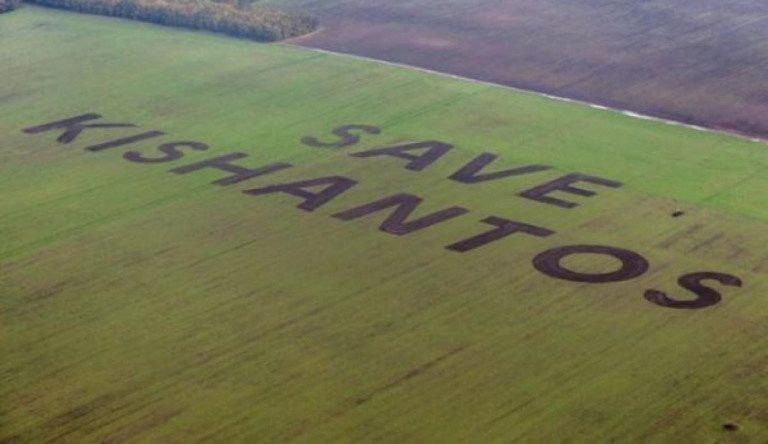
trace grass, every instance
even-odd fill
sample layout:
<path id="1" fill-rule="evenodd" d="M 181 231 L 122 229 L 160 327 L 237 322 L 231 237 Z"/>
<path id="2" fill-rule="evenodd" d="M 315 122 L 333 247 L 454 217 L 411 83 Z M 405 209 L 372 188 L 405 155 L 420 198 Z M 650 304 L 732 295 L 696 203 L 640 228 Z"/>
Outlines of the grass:
<path id="1" fill-rule="evenodd" d="M 301 9 L 316 14 L 325 30 L 297 40 L 300 44 L 408 64 L 582 100 L 710 127 L 723 128 L 768 139 L 768 85 L 764 74 L 768 66 L 768 26 L 768 5 L 760 0 L 743 0 L 737 3 L 709 2 L 682 0 L 673 5 L 663 0 L 616 0 L 612 1 L 576 0 L 472 0 L 419 0 L 382 2 L 373 0 L 261 0 L 259 4 L 271 7 Z"/>
<path id="2" fill-rule="evenodd" d="M 642 442 L 761 442 L 768 438 L 767 268 L 766 146 L 721 135 L 702 133 L 526 95 L 330 55 L 95 17 L 26 7 L 0 19 L 0 338 L 0 442 L 435 442 Z M 53 132 L 27 136 L 20 129 L 88 112 L 168 133 L 159 141 L 198 140 L 212 147 L 171 164 L 139 165 L 122 160 L 123 147 L 94 154 L 82 148 L 106 137 L 134 134 L 137 130 L 87 131 L 69 146 L 56 143 Z M 534 271 L 530 259 L 548 248 L 579 243 L 612 245 L 638 251 L 652 263 L 649 273 L 631 282 L 593 285 L 554 280 Z M 381 215 L 342 223 L 330 215 L 394 193 L 412 193 L 425 198 L 424 213 L 459 204 L 470 214 L 402 238 L 377 231 Z M 684 298 L 675 283 L 679 275 L 704 270 L 733 273 L 745 281 L 742 289 L 722 287 L 723 303 L 704 310 L 678 311 L 651 305 L 641 296 L 650 287 Z M 347 175 L 361 183 L 313 213 L 295 209 L 299 199 L 288 195 L 246 196 L 240 190 L 329 175 Z M 591 198 L 562 195 L 581 204 L 570 211 L 519 198 L 516 193 L 573 171 L 623 181 L 622 189 L 591 187 L 600 193 Z M 223 174 L 212 171 L 173 176 L 167 169 L 234 151 L 249 153 L 242 166 L 290 161 L 294 168 L 227 187 L 209 185 Z M 404 170 L 402 159 L 349 157 L 350 153 L 397 142 L 431 139 L 453 143 L 457 148 L 421 173 Z M 545 240 L 519 234 L 464 255 L 448 252 L 442 246 L 482 231 L 480 219 L 493 214 L 557 231 Z M 535 163 L 554 166 L 552 171 L 469 186 L 445 179 L 482 151 L 500 154 L 499 167 Z M 326 138 L 332 128 L 349 122 L 381 126 L 383 132 L 343 151 L 312 149 L 298 142 L 306 134 Z M 582 258 L 567 265 L 586 270 L 607 266 L 601 258 Z M 129 148 L 150 155 L 157 144 L 152 140 Z M 678 219 L 668 215 L 678 207 L 687 213 Z M 734 433 L 722 429 L 730 421 L 740 426 Z"/>

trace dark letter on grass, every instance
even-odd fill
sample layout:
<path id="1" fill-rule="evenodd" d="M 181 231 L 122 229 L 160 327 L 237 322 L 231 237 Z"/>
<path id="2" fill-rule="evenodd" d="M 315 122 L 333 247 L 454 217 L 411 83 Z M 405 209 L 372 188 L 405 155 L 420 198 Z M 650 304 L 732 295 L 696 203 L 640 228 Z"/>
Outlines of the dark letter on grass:
<path id="1" fill-rule="evenodd" d="M 117 139 L 86 147 L 85 149 L 94 152 L 96 152 L 121 146 L 138 142 L 144 140 L 157 137 L 166 133 L 154 130 L 134 135 Z"/>
<path id="2" fill-rule="evenodd" d="M 467 209 L 459 207 L 452 207 L 435 212 L 407 222 L 406 221 L 411 214 L 421 203 L 422 199 L 416 196 L 408 194 L 398 194 L 371 203 L 334 214 L 333 217 L 346 221 L 358 218 L 390 208 L 395 206 L 395 209 L 379 227 L 381 231 L 399 236 L 407 234 L 467 213 Z"/>
<path id="3" fill-rule="evenodd" d="M 720 302 L 722 298 L 720 292 L 701 284 L 701 281 L 709 279 L 714 280 L 725 286 L 742 287 L 742 282 L 738 277 L 722 273 L 714 272 L 698 272 L 684 275 L 678 279 L 678 284 L 683 288 L 692 292 L 698 297 L 692 300 L 678 300 L 670 298 L 666 293 L 656 290 L 647 290 L 644 295 L 645 299 L 654 304 L 665 307 L 679 309 L 698 309 L 708 307 L 716 304 Z"/>
<path id="4" fill-rule="evenodd" d="M 337 176 L 326 177 L 308 180 L 275 185 L 242 191 L 244 193 L 255 196 L 276 193 L 284 193 L 303 198 L 305 201 L 298 205 L 298 208 L 308 211 L 313 211 L 347 190 L 356 184 L 356 181 L 345 177 Z M 321 191 L 314 193 L 305 189 L 323 186 Z"/>
<path id="5" fill-rule="evenodd" d="M 248 157 L 248 155 L 243 153 L 232 153 L 226 155 L 183 166 L 168 171 L 175 174 L 185 174 L 207 168 L 213 168 L 231 173 L 233 174 L 229 176 L 211 183 L 224 186 L 230 185 L 273 172 L 291 167 L 292 165 L 285 163 L 274 163 L 255 169 L 251 169 L 230 163 L 231 161 Z"/>
<path id="6" fill-rule="evenodd" d="M 619 282 L 633 279 L 642 275 L 648 270 L 649 265 L 647 260 L 640 255 L 631 251 L 607 246 L 581 245 L 574 245 L 555 248 L 544 252 L 536 256 L 533 260 L 534 267 L 543 274 L 556 278 L 574 282 L 597 283 Z M 565 257 L 575 254 L 596 254 L 610 256 L 619 260 L 622 264 L 619 270 L 605 273 L 583 273 L 567 269 L 560 264 Z"/>
<path id="7" fill-rule="evenodd" d="M 544 228 L 513 221 L 494 216 L 491 216 L 481 221 L 484 223 L 497 226 L 491 230 L 453 244 L 446 247 L 449 250 L 462 253 L 478 248 L 487 244 L 501 239 L 515 233 L 520 232 L 539 237 L 545 237 L 554 234 L 555 232 Z"/>
<path id="8" fill-rule="evenodd" d="M 450 177 L 451 180 L 467 184 L 471 184 L 514 176 L 528 174 L 551 169 L 549 166 L 537 165 L 530 165 L 483 174 L 479 174 L 485 167 L 495 161 L 496 155 L 489 153 L 484 153 L 478 156 L 452 175 Z"/>
<path id="9" fill-rule="evenodd" d="M 592 191 L 574 187 L 570 185 L 579 182 L 587 182 L 613 188 L 622 187 L 622 183 L 610 180 L 576 173 L 567 175 L 534 188 L 519 193 L 520 196 L 536 201 L 570 209 L 576 207 L 576 203 L 571 202 L 548 196 L 548 194 L 554 191 L 560 191 L 576 195 L 588 197 L 595 195 L 596 193 Z"/>
<path id="10" fill-rule="evenodd" d="M 185 147 L 198 151 L 204 151 L 208 149 L 208 145 L 199 142 L 191 141 L 184 141 L 182 142 L 171 142 L 163 144 L 157 147 L 157 150 L 165 154 L 164 156 L 156 157 L 147 157 L 136 151 L 131 151 L 124 153 L 123 158 L 129 161 L 139 163 L 164 163 L 177 160 L 183 157 L 184 155 L 180 148 Z"/>
<path id="11" fill-rule="evenodd" d="M 379 156 L 389 156 L 407 160 L 409 161 L 404 168 L 415 171 L 421 171 L 437 160 L 450 150 L 454 146 L 438 141 L 423 141 L 403 144 L 387 147 L 379 148 L 352 154 L 350 156 L 364 158 Z M 409 153 L 412 151 L 423 151 L 427 150 L 419 155 Z"/>
<path id="12" fill-rule="evenodd" d="M 59 130 L 63 132 L 57 139 L 58 143 L 66 144 L 70 143 L 78 137 L 84 129 L 104 129 L 113 128 L 134 127 L 134 124 L 124 123 L 95 123 L 85 124 L 85 122 L 101 118 L 100 114 L 90 113 L 74 117 L 27 128 L 22 131 L 28 134 L 37 134 L 53 130 Z"/>
<path id="13" fill-rule="evenodd" d="M 359 143 L 360 136 L 351 133 L 352 130 L 357 130 L 365 132 L 369 134 L 378 134 L 382 131 L 378 127 L 367 125 L 351 124 L 337 127 L 331 132 L 340 139 L 336 142 L 321 142 L 318 138 L 310 136 L 303 137 L 301 141 L 303 144 L 314 147 L 331 148 L 341 148 Z"/>

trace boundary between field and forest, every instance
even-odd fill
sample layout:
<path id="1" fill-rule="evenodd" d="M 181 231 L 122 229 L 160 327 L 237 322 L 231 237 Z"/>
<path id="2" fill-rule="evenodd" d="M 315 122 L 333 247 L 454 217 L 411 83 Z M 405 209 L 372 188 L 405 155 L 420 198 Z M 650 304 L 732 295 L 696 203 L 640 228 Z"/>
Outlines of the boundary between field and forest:
<path id="1" fill-rule="evenodd" d="M 23 0 L 23 2 L 33 5 L 89 14 L 127 19 L 180 28 L 208 31 L 264 42 L 272 42 L 301 36 L 312 32 L 318 28 L 318 19 L 302 12 L 288 11 L 275 11 L 270 9 L 252 8 L 249 2 L 237 0 L 200 1 L 188 0 Z M 21 0 L 0 0 L 0 13 L 10 11 L 19 7 Z"/>
<path id="2" fill-rule="evenodd" d="M 289 41 L 278 43 L 283 46 L 311 51 L 323 54 L 339 56 L 357 60 L 371 62 L 420 72 L 472 83 L 555 100 L 562 102 L 585 106 L 595 109 L 621 114 L 628 117 L 644 120 L 652 121 L 674 126 L 682 127 L 698 131 L 735 137 L 746 141 L 763 144 L 768 144 L 768 139 L 748 135 L 735 131 L 713 128 L 645 114 L 625 109 L 606 106 L 596 103 L 546 93 L 534 90 L 521 88 L 493 82 L 438 71 L 427 68 L 363 56 L 300 45 Z M 321 32 L 321 28 L 313 32 Z"/>
<path id="3" fill-rule="evenodd" d="M 0 0 L 0 14 L 4 13 L 9 12 L 16 9 L 20 6 L 21 0 Z"/>

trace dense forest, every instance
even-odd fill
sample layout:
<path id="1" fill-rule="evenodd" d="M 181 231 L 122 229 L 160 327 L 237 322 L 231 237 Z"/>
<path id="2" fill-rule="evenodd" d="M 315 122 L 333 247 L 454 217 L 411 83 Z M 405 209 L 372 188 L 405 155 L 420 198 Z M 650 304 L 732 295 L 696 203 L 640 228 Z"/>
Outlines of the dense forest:
<path id="1" fill-rule="evenodd" d="M 20 3 L 20 0 L 0 0 L 0 14 L 6 12 L 10 11 L 18 7 Z"/>
<path id="2" fill-rule="evenodd" d="M 317 28 L 317 22 L 315 18 L 299 12 L 279 12 L 253 7 L 249 0 L 96 0 L 23 0 L 27 3 L 85 13 L 118 17 L 198 30 L 206 30 L 261 41 L 275 41 L 298 36 L 311 32 Z M 13 9 L 17 5 L 19 0 L 0 0 L 0 12 Z"/>

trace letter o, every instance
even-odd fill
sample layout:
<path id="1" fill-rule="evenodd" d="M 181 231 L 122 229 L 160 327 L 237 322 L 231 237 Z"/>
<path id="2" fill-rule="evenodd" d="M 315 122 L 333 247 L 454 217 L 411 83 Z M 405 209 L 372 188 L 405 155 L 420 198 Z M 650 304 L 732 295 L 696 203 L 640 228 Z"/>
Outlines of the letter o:
<path id="1" fill-rule="evenodd" d="M 640 276 L 648 270 L 649 264 L 645 258 L 632 251 L 607 246 L 587 245 L 574 245 L 554 248 L 541 253 L 533 259 L 533 265 L 540 272 L 551 277 L 574 282 L 597 283 L 604 283 L 626 281 Z M 571 270 L 561 266 L 562 259 L 575 254 L 597 254 L 610 256 L 619 260 L 622 264 L 620 269 L 606 273 L 584 273 Z"/>

